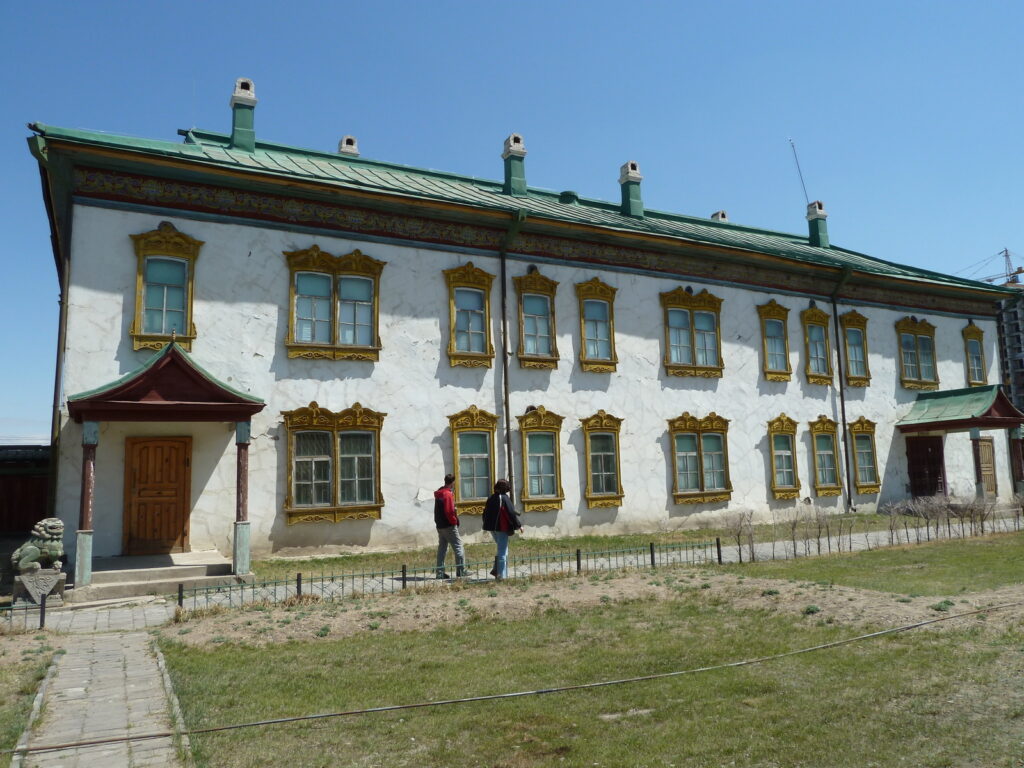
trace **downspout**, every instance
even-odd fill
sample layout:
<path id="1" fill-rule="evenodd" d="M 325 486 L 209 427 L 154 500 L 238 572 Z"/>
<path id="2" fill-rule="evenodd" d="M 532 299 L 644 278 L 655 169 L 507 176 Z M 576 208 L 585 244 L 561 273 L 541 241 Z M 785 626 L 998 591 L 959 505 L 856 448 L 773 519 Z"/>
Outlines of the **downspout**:
<path id="1" fill-rule="evenodd" d="M 518 235 L 521 228 L 527 217 L 525 209 L 520 208 L 512 212 L 512 218 L 499 246 L 501 293 L 501 360 L 503 387 L 503 412 L 506 474 L 511 487 L 509 496 L 516 499 L 514 473 L 512 457 L 509 373 L 508 291 L 507 280 L 507 254 L 509 246 Z"/>
<path id="2" fill-rule="evenodd" d="M 850 472 L 850 449 L 848 441 L 848 432 L 845 397 L 845 373 L 843 363 L 843 352 L 844 348 L 840 333 L 837 300 L 838 295 L 849 279 L 852 273 L 851 268 L 847 266 L 843 269 L 835 288 L 830 296 L 832 308 L 834 331 L 837 359 L 838 386 L 842 427 L 843 459 L 845 478 L 843 488 L 847 512 L 854 512 L 850 490 L 852 479 Z"/>

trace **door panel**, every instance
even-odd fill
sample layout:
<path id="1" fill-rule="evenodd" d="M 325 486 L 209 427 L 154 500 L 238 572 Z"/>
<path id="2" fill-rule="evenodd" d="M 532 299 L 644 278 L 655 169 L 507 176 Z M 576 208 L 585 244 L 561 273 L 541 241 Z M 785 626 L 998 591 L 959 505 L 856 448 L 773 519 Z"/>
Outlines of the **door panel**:
<path id="1" fill-rule="evenodd" d="M 992 438 L 982 438 L 973 442 L 976 472 L 976 479 L 983 484 L 985 495 L 989 497 L 996 496 L 997 491 L 994 450 L 994 442 Z"/>
<path id="2" fill-rule="evenodd" d="M 187 551 L 189 547 L 190 477 L 191 437 L 176 437 L 172 438 L 126 438 L 125 463 L 125 508 L 123 534 L 123 550 L 125 555 L 142 554 L 161 554 Z"/>
<path id="3" fill-rule="evenodd" d="M 939 437 L 930 436 L 926 437 L 906 437 L 908 469 L 912 497 L 922 496 L 945 495 L 945 489 L 943 439 Z"/>

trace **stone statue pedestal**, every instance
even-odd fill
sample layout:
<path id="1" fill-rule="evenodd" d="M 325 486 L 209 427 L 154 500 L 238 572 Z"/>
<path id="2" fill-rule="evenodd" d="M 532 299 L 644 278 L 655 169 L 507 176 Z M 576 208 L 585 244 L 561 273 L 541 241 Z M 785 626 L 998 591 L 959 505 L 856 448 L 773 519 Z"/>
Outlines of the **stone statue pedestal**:
<path id="1" fill-rule="evenodd" d="M 64 592 L 66 580 L 66 574 L 57 569 L 47 569 L 43 568 L 33 572 L 27 572 L 14 577 L 13 598 L 13 605 L 33 605 L 38 606 L 42 601 L 42 596 L 46 594 L 46 603 L 48 608 L 55 608 L 64 606 Z"/>

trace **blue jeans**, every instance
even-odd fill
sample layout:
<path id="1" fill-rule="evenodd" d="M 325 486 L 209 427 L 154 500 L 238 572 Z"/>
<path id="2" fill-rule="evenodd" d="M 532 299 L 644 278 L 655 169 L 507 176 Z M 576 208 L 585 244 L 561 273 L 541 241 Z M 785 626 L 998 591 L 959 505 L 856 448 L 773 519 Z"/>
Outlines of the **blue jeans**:
<path id="1" fill-rule="evenodd" d="M 507 578 L 507 557 L 509 541 L 509 535 L 507 532 L 495 531 L 490 532 L 495 541 L 497 549 L 496 551 L 495 568 L 496 578 L 500 580 Z"/>
<path id="2" fill-rule="evenodd" d="M 445 562 L 449 543 L 454 551 L 456 563 L 456 575 L 461 578 L 465 572 L 464 549 L 458 526 L 443 528 L 438 528 L 438 545 L 436 563 L 436 572 L 439 579 L 445 574 Z"/>

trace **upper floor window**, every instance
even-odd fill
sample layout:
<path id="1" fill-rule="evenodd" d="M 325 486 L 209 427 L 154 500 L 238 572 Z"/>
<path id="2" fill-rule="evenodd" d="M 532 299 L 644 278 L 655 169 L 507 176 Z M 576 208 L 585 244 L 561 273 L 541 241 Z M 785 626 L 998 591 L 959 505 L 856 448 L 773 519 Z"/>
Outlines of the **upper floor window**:
<path id="1" fill-rule="evenodd" d="M 614 300 L 617 289 L 604 283 L 596 277 L 591 280 L 575 286 L 579 304 L 581 342 L 580 353 L 581 370 L 599 373 L 615 372 L 617 365 L 614 326 Z"/>
<path id="2" fill-rule="evenodd" d="M 550 369 L 557 367 L 559 358 L 556 340 L 556 327 L 554 307 L 558 282 L 544 276 L 531 267 L 531 271 L 527 275 L 512 277 L 519 299 L 519 338 L 518 355 L 520 366 L 526 368 Z"/>
<path id="3" fill-rule="evenodd" d="M 197 334 L 192 319 L 195 262 L 203 242 L 177 231 L 172 223 L 164 221 L 153 231 L 131 236 L 137 259 L 136 300 L 135 314 L 130 330 L 134 349 L 160 349 L 173 339 L 188 351 Z"/>
<path id="4" fill-rule="evenodd" d="M 345 519 L 379 519 L 384 502 L 380 482 L 380 433 L 385 414 L 367 409 L 356 403 L 350 408 L 337 413 L 322 408 L 314 401 L 307 407 L 283 413 L 287 436 L 288 470 L 285 510 L 289 524 L 300 522 L 335 522 Z"/>
<path id="5" fill-rule="evenodd" d="M 552 511 L 561 509 L 564 497 L 560 477 L 560 431 L 563 417 L 547 411 L 542 405 L 529 410 L 518 418 L 523 443 L 522 448 L 524 485 L 521 495 L 524 511 Z"/>
<path id="6" fill-rule="evenodd" d="M 983 345 L 983 331 L 970 320 L 962 332 L 964 341 L 965 359 L 967 374 L 967 382 L 969 386 L 987 385 L 987 373 Z"/>
<path id="7" fill-rule="evenodd" d="M 818 307 L 813 306 L 801 312 L 801 319 L 804 331 L 806 365 L 805 370 L 806 378 L 809 384 L 828 385 L 832 384 L 833 376 L 829 336 L 829 315 Z"/>
<path id="8" fill-rule="evenodd" d="M 727 435 L 729 421 L 712 412 L 706 418 L 698 418 L 686 413 L 668 422 L 673 455 L 674 483 L 673 501 L 678 504 L 726 501 L 731 498 L 731 484 L 729 478 Z"/>
<path id="9" fill-rule="evenodd" d="M 607 413 L 600 409 L 596 414 L 581 421 L 584 434 L 586 464 L 587 468 L 587 484 L 585 495 L 589 508 L 621 506 L 624 494 L 622 489 L 619 453 L 619 437 L 622 420 Z"/>
<path id="10" fill-rule="evenodd" d="M 905 317 L 895 324 L 900 349 L 901 383 L 904 388 L 915 390 L 934 390 L 938 388 L 938 378 L 935 357 L 935 326 L 923 319 L 919 320 L 915 317 Z"/>
<path id="11" fill-rule="evenodd" d="M 667 374 L 675 376 L 721 377 L 723 369 L 720 334 L 720 311 L 722 300 L 705 290 L 694 296 L 691 289 L 677 288 L 660 294 L 665 320 L 665 351 L 664 365 Z"/>
<path id="12" fill-rule="evenodd" d="M 865 387 L 870 383 L 870 373 L 868 361 L 867 327 L 867 318 L 853 309 L 839 317 L 844 339 L 846 365 L 845 376 L 847 387 Z"/>
<path id="13" fill-rule="evenodd" d="M 308 249 L 286 253 L 291 278 L 289 330 L 286 344 L 289 358 L 335 359 L 377 361 L 381 347 L 378 329 L 379 281 L 385 262 L 376 260 L 357 250 L 340 257 L 332 256 L 315 245 Z"/>
<path id="14" fill-rule="evenodd" d="M 801 486 L 795 449 L 797 423 L 783 413 L 778 417 L 768 422 L 768 437 L 772 462 L 772 478 L 771 487 L 775 499 L 798 499 Z"/>
<path id="15" fill-rule="evenodd" d="M 837 457 L 837 429 L 836 422 L 821 414 L 816 421 L 810 423 L 810 427 L 812 442 L 812 453 L 815 476 L 815 492 L 817 496 L 837 496 L 841 494 L 841 485 Z"/>
<path id="16" fill-rule="evenodd" d="M 772 300 L 757 307 L 761 325 L 763 357 L 763 370 L 766 381 L 790 381 L 792 371 L 790 363 L 787 325 L 789 309 Z"/>
<path id="17" fill-rule="evenodd" d="M 482 514 L 486 500 L 491 493 L 495 477 L 495 452 L 494 445 L 497 416 L 479 408 L 475 404 L 466 409 L 449 417 L 450 427 L 452 433 L 456 481 L 455 488 L 455 505 L 461 513 Z"/>
<path id="18" fill-rule="evenodd" d="M 880 490 L 880 485 L 875 446 L 875 424 L 862 416 L 848 426 L 848 430 L 853 443 L 854 475 L 854 484 L 857 494 L 877 494 Z"/>
<path id="19" fill-rule="evenodd" d="M 491 367 L 494 354 L 491 333 L 490 294 L 494 276 L 474 266 L 471 261 L 465 265 L 443 271 L 449 290 L 449 328 L 448 357 L 451 366 L 478 367 Z"/>

